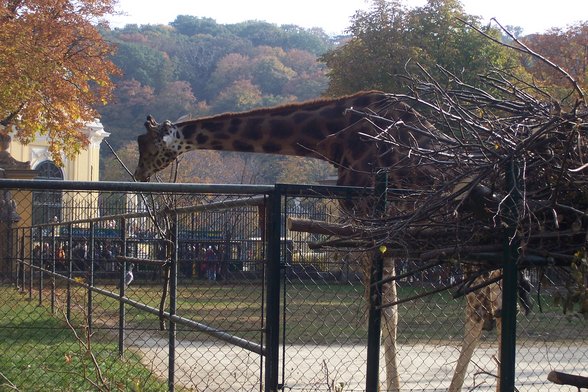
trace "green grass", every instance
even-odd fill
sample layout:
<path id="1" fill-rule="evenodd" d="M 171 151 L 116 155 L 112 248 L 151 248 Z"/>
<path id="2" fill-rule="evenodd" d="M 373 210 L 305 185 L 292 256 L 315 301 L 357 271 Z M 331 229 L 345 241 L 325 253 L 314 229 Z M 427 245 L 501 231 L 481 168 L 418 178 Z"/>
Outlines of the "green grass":
<path id="1" fill-rule="evenodd" d="M 319 282 L 295 282 L 287 285 L 285 314 L 286 320 L 286 338 L 289 343 L 302 344 L 364 344 L 367 334 L 367 308 L 363 288 L 360 284 L 343 284 Z M 249 283 L 241 284 L 227 283 L 219 284 L 200 281 L 195 281 L 188 285 L 184 283 L 179 287 L 177 298 L 178 315 L 234 334 L 240 337 L 255 341 L 260 339 L 262 319 L 263 288 L 258 284 Z M 463 335 L 465 298 L 453 299 L 451 290 L 413 300 L 399 305 L 399 313 L 398 342 L 411 344 L 462 340 Z M 583 319 L 563 315 L 561 309 L 554 306 L 549 293 L 544 292 L 541 299 L 543 312 L 539 312 L 537 304 L 530 316 L 518 315 L 519 339 L 542 339 L 546 341 L 573 339 L 586 334 L 586 323 Z M 127 305 L 127 322 L 132 328 L 158 330 L 159 318 Z M 160 286 L 131 286 L 127 294 L 130 298 L 158 308 L 161 292 Z M 118 305 L 115 300 L 96 295 L 94 301 L 98 315 L 94 319 L 110 320 L 110 325 L 118 319 Z M 404 284 L 399 287 L 398 294 L 400 299 L 411 298 L 428 290 L 432 287 L 417 287 Z M 209 339 L 206 335 L 191 330 L 187 327 L 178 325 L 179 334 L 183 339 L 196 340 Z M 495 339 L 495 332 L 489 332 L 484 335 L 488 339 Z M 114 291 L 114 286 L 106 288 Z"/>
<path id="2" fill-rule="evenodd" d="M 58 314 L 52 315 L 48 306 L 38 306 L 36 299 L 32 301 L 12 288 L 2 287 L 0 291 L 0 365 L 0 391 L 18 390 L 23 391 L 93 391 L 98 390 L 91 382 L 99 382 L 93 363 L 86 351 L 75 338 L 72 331 Z M 116 344 L 110 344 L 97 342 L 91 344 L 91 351 L 95 357 L 103 377 L 104 385 L 114 391 L 139 391 L 143 390 L 156 391 L 166 391 L 167 387 L 165 381 L 156 379 L 140 362 L 140 358 L 135 354 L 128 352 L 123 360 L 118 358 Z"/>

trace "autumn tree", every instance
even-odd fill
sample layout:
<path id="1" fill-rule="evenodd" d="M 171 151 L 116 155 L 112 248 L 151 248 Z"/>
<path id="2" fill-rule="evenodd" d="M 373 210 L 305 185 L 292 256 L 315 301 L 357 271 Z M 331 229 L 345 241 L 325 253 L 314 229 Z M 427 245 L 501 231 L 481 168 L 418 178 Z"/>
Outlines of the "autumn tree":
<path id="1" fill-rule="evenodd" d="M 110 103 L 100 109 L 103 125 L 114 137 L 110 137 L 109 141 L 114 147 L 119 148 L 123 144 L 130 139 L 134 139 L 139 133 L 144 131 L 142 125 L 145 120 L 147 114 L 151 114 L 152 108 L 156 100 L 155 92 L 152 87 L 143 85 L 139 81 L 130 79 L 119 82 Z M 135 129 L 135 133 L 131 132 Z"/>
<path id="2" fill-rule="evenodd" d="M 79 129 L 86 123 L 97 117 L 96 106 L 106 103 L 112 90 L 111 76 L 118 71 L 109 59 L 113 49 L 101 38 L 96 24 L 107 14 L 113 13 L 114 0 L 3 0 L 0 4 L 0 105 L 0 124 L 4 137 L 13 130 L 18 140 L 24 143 L 30 142 L 37 134 L 47 134 L 50 140 L 50 150 L 56 163 L 62 163 L 61 151 L 71 158 L 87 141 Z"/>
<path id="3" fill-rule="evenodd" d="M 296 96 L 299 101 L 307 100 L 321 96 L 327 87 L 328 82 L 325 65 L 317 60 L 316 56 L 307 51 L 296 49 L 292 49 L 285 52 L 284 56 L 281 58 L 281 62 L 287 67 L 293 70 L 294 74 L 283 86 L 282 95 L 289 95 Z"/>
<path id="4" fill-rule="evenodd" d="M 553 28 L 543 34 L 535 34 L 524 37 L 523 41 L 536 52 L 541 54 L 564 69 L 584 88 L 588 88 L 588 20 L 563 28 Z M 571 87 L 569 81 L 562 74 L 543 62 L 527 59 L 524 63 L 525 68 L 534 76 L 536 82 L 542 86 L 550 89 L 553 93 L 567 95 Z"/>
<path id="5" fill-rule="evenodd" d="M 287 183 L 318 183 L 320 182 L 336 176 L 336 171 L 335 166 L 328 162 L 319 159 L 291 156 L 285 156 L 283 160 L 280 163 L 281 169 L 277 181 Z"/>
<path id="6" fill-rule="evenodd" d="M 215 91 L 217 95 L 219 91 L 222 91 L 233 83 L 239 80 L 250 80 L 251 78 L 253 65 L 250 57 L 239 53 L 229 53 L 217 62 L 216 68 L 209 79 L 207 88 L 211 91 Z"/>
<path id="7" fill-rule="evenodd" d="M 218 113 L 232 111 L 243 111 L 262 106 L 262 91 L 249 80 L 237 80 L 219 93 L 216 99 L 212 102 L 213 110 Z"/>
<path id="8" fill-rule="evenodd" d="M 176 120 L 182 116 L 199 114 L 198 103 L 189 83 L 185 81 L 177 81 L 168 83 L 162 88 L 157 96 L 156 103 L 151 114 L 155 115 L 157 119 L 164 116 L 173 120 Z"/>

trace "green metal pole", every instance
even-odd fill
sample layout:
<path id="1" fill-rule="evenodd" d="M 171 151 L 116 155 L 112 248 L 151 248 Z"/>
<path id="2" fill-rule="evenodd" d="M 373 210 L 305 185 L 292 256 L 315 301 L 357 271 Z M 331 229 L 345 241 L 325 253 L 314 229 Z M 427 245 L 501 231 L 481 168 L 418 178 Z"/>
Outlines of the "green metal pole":
<path id="1" fill-rule="evenodd" d="M 366 391 L 379 391 L 379 367 L 381 336 L 381 309 L 382 301 L 383 257 L 382 252 L 376 250 L 372 259 L 372 264 L 370 270 L 369 310 L 367 352 L 366 375 Z M 376 215 L 380 217 L 385 213 L 387 195 L 388 177 L 386 171 L 381 171 L 376 174 L 375 195 L 377 199 L 375 210 Z"/>
<path id="2" fill-rule="evenodd" d="M 173 246 L 171 254 L 170 279 L 169 286 L 170 294 L 169 315 L 170 313 L 169 326 L 168 359 L 168 388 L 169 392 L 173 392 L 175 389 L 175 370 L 176 348 L 176 325 L 171 316 L 176 315 L 177 309 L 177 287 L 178 281 L 177 277 L 178 271 L 177 264 L 178 266 L 178 215 L 176 211 L 172 216 L 173 217 L 172 234 L 172 238 Z"/>
<path id="3" fill-rule="evenodd" d="M 118 353 L 120 358 L 124 358 L 125 342 L 126 314 L 125 303 L 121 300 L 119 303 L 119 332 Z M 123 256 L 127 256 L 127 236 L 126 231 L 127 221 L 123 218 L 120 223 L 121 251 Z M 125 289 L 125 276 L 128 262 L 124 261 L 121 264 L 119 279 L 119 298 L 124 298 L 126 294 Z"/>
<path id="4" fill-rule="evenodd" d="M 50 297 L 51 305 L 51 313 L 55 315 L 56 307 L 56 279 L 55 275 L 56 271 L 56 232 L 55 234 L 56 227 L 51 225 L 51 248 L 50 246 L 51 252 L 51 282 L 50 280 L 51 286 L 51 299 Z"/>
<path id="5" fill-rule="evenodd" d="M 89 269 L 88 283 L 87 300 L 87 317 L 88 333 L 92 335 L 93 321 L 93 293 L 95 273 L 94 265 L 95 261 L 95 226 L 94 222 L 90 222 L 90 236 L 87 256 L 90 262 Z"/>
<path id="6" fill-rule="evenodd" d="M 71 322 L 71 306 L 72 302 L 71 291 L 71 282 L 73 274 L 73 228 L 72 224 L 68 224 L 68 249 L 67 254 L 68 266 L 67 277 L 68 277 L 67 281 L 66 308 L 66 314 L 67 320 Z"/>
<path id="7" fill-rule="evenodd" d="M 276 186 L 275 191 L 269 195 L 269 200 L 266 229 L 267 250 L 266 287 L 266 342 L 265 375 L 265 392 L 275 392 L 280 388 L 279 379 L 280 318 L 280 282 L 281 270 L 280 247 L 281 219 L 281 201 L 282 195 L 279 187 Z"/>
<path id="8" fill-rule="evenodd" d="M 516 163 L 510 160 L 505 169 L 506 189 L 509 194 L 505 204 L 506 211 L 504 215 L 506 226 L 503 242 L 504 255 L 503 266 L 502 309 L 502 322 L 500 366 L 500 392 L 511 392 L 515 390 L 516 336 L 517 290 L 517 276 L 518 242 L 516 236 L 516 227 L 518 219 L 518 212 L 517 207 L 520 197 L 518 190 L 518 169 Z"/>

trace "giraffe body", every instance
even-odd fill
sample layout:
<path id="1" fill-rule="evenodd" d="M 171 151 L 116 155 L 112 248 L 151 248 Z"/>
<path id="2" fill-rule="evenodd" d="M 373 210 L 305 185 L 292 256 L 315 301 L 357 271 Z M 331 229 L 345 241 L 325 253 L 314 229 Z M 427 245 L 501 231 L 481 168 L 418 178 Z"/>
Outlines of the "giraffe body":
<path id="1" fill-rule="evenodd" d="M 393 188 L 409 188 L 414 184 L 422 184 L 427 178 L 427 173 L 432 169 L 430 162 L 421 162 L 414 152 L 429 146 L 435 139 L 434 127 L 412 108 L 388 94 L 376 91 L 367 91 L 348 96 L 297 103 L 239 113 L 230 113 L 175 123 L 167 121 L 159 125 L 150 116 L 145 124 L 147 133 L 138 137 L 140 157 L 134 176 L 138 181 L 148 181 L 152 175 L 168 166 L 179 155 L 190 150 L 203 149 L 289 155 L 323 159 L 335 165 L 338 170 L 338 184 L 350 186 L 373 186 L 373 174 L 380 168 L 389 168 L 389 182 Z M 467 297 L 466 314 L 467 319 L 463 347 L 451 388 L 452 392 L 460 390 L 476 343 L 479 339 L 482 327 L 475 315 L 484 313 L 483 319 L 493 315 L 492 311 L 481 311 L 480 304 L 494 301 L 491 296 L 481 302 L 471 292 Z M 397 307 L 392 305 L 383 313 L 382 339 L 385 349 L 387 384 L 387 391 L 400 391 L 400 383 L 396 359 Z M 386 286 L 383 293 L 384 302 L 395 302 L 397 298 L 396 287 L 394 283 Z M 386 275 L 396 275 L 393 259 L 386 259 L 385 269 Z M 383 128 L 389 139 L 399 143 L 386 143 L 375 140 Z M 389 121 L 378 122 L 378 117 L 367 120 L 365 116 L 366 111 L 395 122 L 391 127 Z M 359 213 L 369 213 L 365 207 L 359 208 Z M 398 165 L 409 160 L 411 165 Z"/>

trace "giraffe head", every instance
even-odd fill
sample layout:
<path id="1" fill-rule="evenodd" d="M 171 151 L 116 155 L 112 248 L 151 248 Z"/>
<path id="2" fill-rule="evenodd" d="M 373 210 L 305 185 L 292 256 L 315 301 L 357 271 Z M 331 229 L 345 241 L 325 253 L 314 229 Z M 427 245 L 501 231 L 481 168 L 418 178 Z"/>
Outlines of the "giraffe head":
<path id="1" fill-rule="evenodd" d="M 148 182 L 151 176 L 169 165 L 179 154 L 178 131 L 175 125 L 168 121 L 158 124 L 152 116 L 148 116 L 145 125 L 148 133 L 138 136 L 139 156 L 139 160 L 134 176 L 137 181 Z"/>

